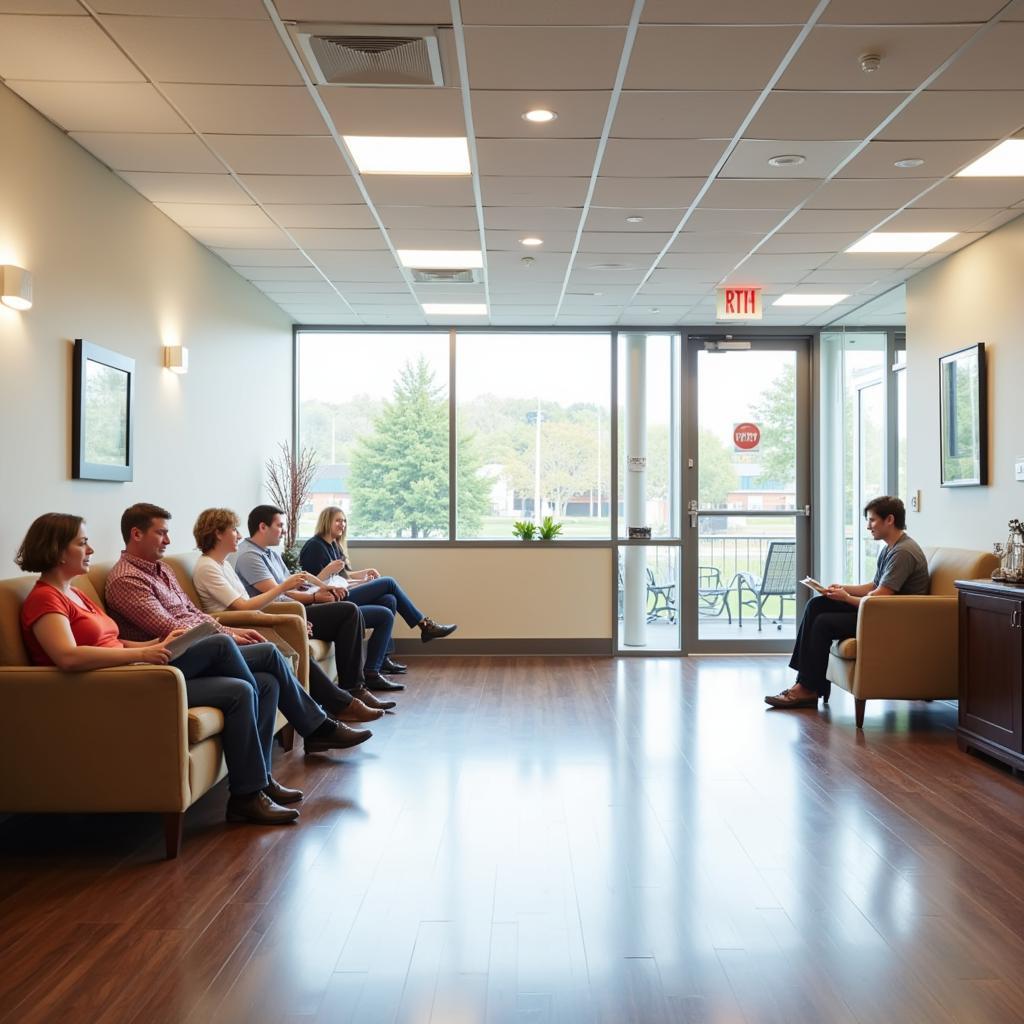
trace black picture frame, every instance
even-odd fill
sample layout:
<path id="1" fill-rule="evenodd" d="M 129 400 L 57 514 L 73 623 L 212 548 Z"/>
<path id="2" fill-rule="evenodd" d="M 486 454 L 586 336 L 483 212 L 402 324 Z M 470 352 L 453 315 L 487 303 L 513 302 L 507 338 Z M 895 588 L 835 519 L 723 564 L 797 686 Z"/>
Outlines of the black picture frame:
<path id="1" fill-rule="evenodd" d="M 75 339 L 73 360 L 72 425 L 72 478 L 105 481 L 132 481 L 134 456 L 133 421 L 135 398 L 135 360 L 82 339 Z"/>
<path id="2" fill-rule="evenodd" d="M 954 487 L 987 485 L 988 441 L 987 377 L 984 342 L 939 357 L 940 484 L 944 487 Z"/>

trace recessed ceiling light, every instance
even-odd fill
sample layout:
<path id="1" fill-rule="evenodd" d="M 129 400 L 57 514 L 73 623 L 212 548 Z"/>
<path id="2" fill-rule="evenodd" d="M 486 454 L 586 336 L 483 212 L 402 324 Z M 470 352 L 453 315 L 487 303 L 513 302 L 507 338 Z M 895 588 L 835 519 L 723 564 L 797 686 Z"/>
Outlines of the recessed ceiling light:
<path id="1" fill-rule="evenodd" d="M 1009 177 L 1024 176 L 1024 139 L 1010 139 L 1001 143 L 959 172 L 956 177 Z"/>
<path id="2" fill-rule="evenodd" d="M 543 239 L 533 236 L 528 236 L 518 240 L 521 245 L 533 247 L 543 245 Z"/>
<path id="3" fill-rule="evenodd" d="M 344 139 L 361 174 L 469 175 L 471 171 L 467 141 L 465 137 L 395 137 L 351 136 L 345 135 Z"/>
<path id="4" fill-rule="evenodd" d="M 894 162 L 894 166 L 898 168 L 905 169 L 920 167 L 926 162 L 921 158 L 906 158 Z"/>
<path id="5" fill-rule="evenodd" d="M 447 315 L 458 315 L 481 316 L 487 315 L 487 305 L 483 303 L 423 303 L 422 307 L 425 314 L 432 316 Z"/>
<path id="6" fill-rule="evenodd" d="M 848 298 L 848 294 L 811 294 L 787 293 L 782 295 L 771 304 L 775 306 L 813 306 L 828 307 Z"/>
<path id="7" fill-rule="evenodd" d="M 420 269 L 443 270 L 481 268 L 483 264 L 482 253 L 478 250 L 414 250 L 398 249 L 398 257 L 403 267 L 410 267 Z"/>
<path id="8" fill-rule="evenodd" d="M 632 224 L 641 223 L 645 220 L 643 216 L 636 215 L 632 215 L 625 218 L 626 222 Z"/>
<path id="9" fill-rule="evenodd" d="M 806 158 L 802 155 L 796 154 L 784 154 L 771 157 L 767 160 L 768 164 L 774 167 L 782 167 L 799 166 L 806 162 Z"/>
<path id="10" fill-rule="evenodd" d="M 601 263 L 599 264 L 589 265 L 587 269 L 594 270 L 623 270 L 632 269 L 631 265 L 620 263 Z"/>
<path id="11" fill-rule="evenodd" d="M 557 113 L 549 109 L 541 108 L 537 108 L 528 111 L 522 114 L 522 118 L 527 121 L 533 123 L 549 123 L 557 118 Z"/>
<path id="12" fill-rule="evenodd" d="M 955 236 L 958 232 L 887 232 L 882 231 L 871 233 L 845 250 L 848 253 L 913 253 L 926 252 Z"/>

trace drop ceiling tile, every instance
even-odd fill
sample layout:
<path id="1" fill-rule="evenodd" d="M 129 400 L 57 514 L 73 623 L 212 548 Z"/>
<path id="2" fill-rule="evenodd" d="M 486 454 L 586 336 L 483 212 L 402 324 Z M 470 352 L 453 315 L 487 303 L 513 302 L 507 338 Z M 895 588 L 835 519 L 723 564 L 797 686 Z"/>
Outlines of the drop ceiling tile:
<path id="1" fill-rule="evenodd" d="M 997 25 L 957 60 L 950 69 L 937 79 L 931 88 L 943 90 L 1024 90 L 1024 65 L 1019 58 L 1024 46 L 1024 23 L 1003 23 Z"/>
<path id="2" fill-rule="evenodd" d="M 332 249 L 370 251 L 387 249 L 384 237 L 378 228 L 368 229 L 295 228 L 290 231 L 300 246 L 305 249 L 328 250 Z"/>
<path id="3" fill-rule="evenodd" d="M 166 0 L 93 0 L 92 5 L 97 12 L 102 14 L 189 17 L 230 18 L 260 20 L 266 19 L 266 10 L 260 0 L 177 0 L 170 6 Z"/>
<path id="4" fill-rule="evenodd" d="M 916 0 L 832 0 L 820 19 L 825 23 L 873 25 L 894 24 L 908 25 L 918 23 L 964 23 L 986 21 L 1004 5 L 1007 0 L 928 0 L 927 4 Z"/>
<path id="5" fill-rule="evenodd" d="M 274 136 L 209 134 L 204 137 L 235 172 L 241 174 L 324 175 L 345 174 L 347 168 L 334 140 L 328 136 Z"/>
<path id="6" fill-rule="evenodd" d="M 786 140 L 768 141 L 743 139 L 737 145 L 719 174 L 720 178 L 749 178 L 762 177 L 770 180 L 823 179 L 859 145 L 859 140 L 814 142 Z M 795 166 L 773 167 L 767 162 L 773 157 L 784 154 L 802 155 L 805 159 L 804 163 Z"/>
<path id="7" fill-rule="evenodd" d="M 205 133 L 221 133 L 231 135 L 323 135 L 326 131 L 324 122 L 304 86 L 216 85 L 168 84 L 162 87 L 173 103 L 188 119 L 195 130 Z"/>
<path id="8" fill-rule="evenodd" d="M 952 253 L 977 241 L 983 236 L 983 232 L 960 232 L 953 237 L 935 247 L 932 251 L 934 253 Z"/>
<path id="9" fill-rule="evenodd" d="M 582 254 L 600 252 L 624 255 L 645 254 L 653 255 L 661 251 L 670 239 L 670 232 L 609 232 L 588 230 L 583 233 L 579 250 Z"/>
<path id="10" fill-rule="evenodd" d="M 995 140 L 1018 130 L 1024 122 L 1024 91 L 945 91 L 929 90 L 920 94 L 878 135 L 879 139 L 900 141 L 915 140 Z"/>
<path id="11" fill-rule="evenodd" d="M 555 5 L 546 0 L 518 0 L 513 5 L 504 0 L 460 0 L 464 25 L 624 25 L 628 22 L 633 5 L 632 0 L 561 0 Z"/>
<path id="12" fill-rule="evenodd" d="M 780 233 L 845 232 L 863 232 L 873 227 L 890 214 L 892 209 L 822 210 L 804 210 L 799 211 L 780 228 Z"/>
<path id="13" fill-rule="evenodd" d="M 608 90 L 580 91 L 546 90 L 496 90 L 472 89 L 471 101 L 475 135 L 477 139 L 496 138 L 520 138 L 543 139 L 561 138 L 596 139 L 601 135 L 611 96 Z M 521 115 L 531 109 L 546 109 L 554 111 L 558 116 L 554 121 L 542 124 L 525 121 Z"/>
<path id="14" fill-rule="evenodd" d="M 708 176 L 726 148 L 725 140 L 669 140 L 609 139 L 606 148 L 600 170 L 602 177 L 642 178 L 646 177 L 669 178 Z"/>
<path id="15" fill-rule="evenodd" d="M 592 172 L 597 150 L 596 140 L 563 139 L 484 139 L 477 142 L 478 167 L 480 175 L 507 176 L 589 176 Z"/>
<path id="16" fill-rule="evenodd" d="M 653 271 L 649 278 L 644 284 L 644 293 L 649 295 L 678 293 L 687 294 L 708 291 L 717 281 L 720 275 L 709 274 L 701 275 L 676 269 L 659 267 Z"/>
<path id="17" fill-rule="evenodd" d="M 0 0 L 0 14 L 69 15 L 85 17 L 86 13 L 77 0 Z"/>
<path id="18" fill-rule="evenodd" d="M 480 246 L 480 235 L 478 230 L 452 231 L 441 229 L 394 229 L 388 233 L 395 248 L 400 249 L 427 250 L 431 249 L 452 250 L 478 250 Z"/>
<path id="19" fill-rule="evenodd" d="M 0 18 L 0 74 L 4 79 L 25 80 L 97 82 L 141 82 L 145 79 L 93 20 L 87 18 L 38 15 L 2 14 Z"/>
<path id="20" fill-rule="evenodd" d="M 778 82 L 779 88 L 789 90 L 909 91 L 915 88 L 973 34 L 974 29 L 967 26 L 916 26 L 910 27 L 820 26 L 813 29 Z M 859 56 L 866 53 L 882 54 L 881 65 L 873 72 L 865 75 L 860 66 Z"/>
<path id="21" fill-rule="evenodd" d="M 324 283 L 323 277 L 315 268 L 310 266 L 289 268 L 283 267 L 263 267 L 259 266 L 249 267 L 240 265 L 235 268 L 243 277 L 253 282 L 260 282 L 263 287 L 267 287 L 277 291 L 292 290 L 291 284 L 301 282 L 319 285 Z"/>
<path id="22" fill-rule="evenodd" d="M 750 246 L 742 246 L 730 253 L 687 250 L 678 251 L 674 249 L 665 255 L 658 264 L 658 270 L 671 270 L 690 277 L 696 281 L 709 282 L 731 269 L 750 252 Z"/>
<path id="23" fill-rule="evenodd" d="M 465 35 L 470 83 L 473 89 L 521 89 L 525 82 L 538 89 L 608 90 L 612 88 L 625 39 L 625 27 L 466 27 Z"/>
<path id="24" fill-rule="evenodd" d="M 687 207 L 696 196 L 705 178 L 665 178 L 613 177 L 599 176 L 591 203 L 596 206 L 632 210 L 651 208 Z"/>
<path id="25" fill-rule="evenodd" d="M 782 211 L 768 210 L 721 210 L 701 207 L 694 211 L 684 227 L 686 232 L 753 232 L 762 234 L 775 228 L 783 217 Z"/>
<path id="26" fill-rule="evenodd" d="M 863 232 L 847 232 L 845 233 L 816 233 L 804 234 L 796 233 L 784 234 L 778 233 L 767 239 L 758 251 L 763 254 L 788 254 L 807 253 L 830 254 L 844 250 L 861 236 Z"/>
<path id="27" fill-rule="evenodd" d="M 535 281 L 563 281 L 568 265 L 568 254 L 546 253 L 536 254 L 534 264 L 524 265 L 521 261 L 521 254 L 501 251 L 488 251 L 488 272 L 501 277 L 506 281 L 530 282 Z"/>
<path id="28" fill-rule="evenodd" d="M 364 177 L 364 184 L 375 205 L 412 206 L 449 206 L 466 207 L 475 205 L 471 177 L 467 175 L 452 176 L 378 175 Z"/>
<path id="29" fill-rule="evenodd" d="M 905 253 L 839 253 L 821 264 L 819 269 L 843 272 L 866 270 L 878 272 L 889 271 L 903 267 L 913 261 L 915 254 Z"/>
<path id="30" fill-rule="evenodd" d="M 860 208 L 878 209 L 887 207 L 892 210 L 910 201 L 931 185 L 933 180 L 924 178 L 904 179 L 843 179 L 837 178 L 823 184 L 817 192 L 807 200 L 807 209 L 831 209 L 846 210 Z"/>
<path id="31" fill-rule="evenodd" d="M 396 136 L 466 136 L 466 127 L 460 90 L 451 88 L 396 88 L 319 86 L 318 92 L 341 135 Z"/>
<path id="32" fill-rule="evenodd" d="M 552 316 L 525 316 L 516 314 L 507 316 L 490 316 L 490 323 L 496 326 L 520 327 L 552 326 L 554 323 Z"/>
<path id="33" fill-rule="evenodd" d="M 390 252 L 378 250 L 368 251 L 353 251 L 308 249 L 307 254 L 313 262 L 331 277 L 340 279 L 357 271 L 364 272 L 358 280 L 384 282 L 399 280 L 404 284 L 405 280 L 401 274 Z"/>
<path id="34" fill-rule="evenodd" d="M 185 203 L 155 203 L 154 205 L 178 224 L 188 229 L 195 227 L 264 228 L 275 227 L 264 211 L 253 204 L 245 205 L 228 205 Z"/>
<path id="35" fill-rule="evenodd" d="M 625 80 L 625 89 L 672 90 L 759 90 L 763 88 L 797 34 L 797 27 L 671 26 L 640 25 Z"/>
<path id="36" fill-rule="evenodd" d="M 524 224 L 543 224 L 546 229 L 557 231 L 575 231 L 578 227 L 582 212 L 582 207 L 516 207 L 486 206 L 484 210 L 484 219 L 487 230 L 520 230 Z"/>
<path id="37" fill-rule="evenodd" d="M 224 172 L 224 167 L 196 135 L 187 134 L 89 133 L 73 132 L 68 135 L 115 171 L 150 171 L 208 173 Z"/>
<path id="38" fill-rule="evenodd" d="M 486 234 L 486 241 L 488 249 L 518 252 L 523 256 L 534 256 L 539 252 L 550 252 L 567 253 L 571 251 L 576 235 L 576 231 L 550 231 L 543 226 L 543 222 L 537 222 L 524 218 L 523 226 L 520 230 L 497 229 L 487 229 Z M 531 236 L 543 238 L 543 246 L 522 246 L 520 239 Z"/>
<path id="39" fill-rule="evenodd" d="M 355 267 L 341 272 L 331 272 L 330 279 L 341 287 L 346 289 L 354 283 L 359 283 L 360 288 L 365 283 L 405 284 L 405 278 L 396 267 L 390 271 L 374 268 Z M 316 265 L 320 265 L 319 258 Z"/>
<path id="40" fill-rule="evenodd" d="M 540 304 L 523 304 L 505 305 L 492 302 L 490 308 L 491 315 L 501 317 L 512 317 L 518 314 L 530 316 L 538 316 L 545 315 L 549 317 L 553 316 L 555 308 L 555 302 Z"/>
<path id="41" fill-rule="evenodd" d="M 53 122 L 67 131 L 114 132 L 154 132 L 186 133 L 191 130 L 149 83 L 113 83 L 13 81 L 8 79 L 5 84 Z"/>
<path id="42" fill-rule="evenodd" d="M 814 270 L 808 273 L 800 284 L 826 284 L 839 290 L 851 293 L 875 281 L 884 275 L 885 271 L 869 268 L 839 270 L 831 269 Z"/>
<path id="43" fill-rule="evenodd" d="M 757 98 L 758 93 L 750 91 L 686 92 L 676 91 L 624 91 L 620 96 L 611 133 L 612 138 L 669 139 L 731 138 Z"/>
<path id="44" fill-rule="evenodd" d="M 787 91 L 773 90 L 743 134 L 748 139 L 770 140 L 777 139 L 840 140 L 862 139 L 877 127 L 903 99 L 906 93 L 868 92 Z"/>
<path id="45" fill-rule="evenodd" d="M 1010 178 L 954 178 L 940 183 L 915 202 L 915 208 L 948 208 L 959 209 L 973 207 L 985 209 L 1009 207 L 1024 200 L 1024 177 Z"/>
<path id="46" fill-rule="evenodd" d="M 448 0 L 346 0 L 344 7 L 345 23 L 356 24 L 440 25 L 451 21 L 451 11 Z M 282 19 L 301 21 L 337 21 L 340 15 L 338 0 L 275 0 L 275 5 Z"/>
<path id="47" fill-rule="evenodd" d="M 284 232 L 274 227 L 264 228 L 196 227 L 188 227 L 188 232 L 204 245 L 213 248 L 257 248 L 261 249 L 286 247 L 292 243 Z"/>
<path id="48" fill-rule="evenodd" d="M 754 179 L 715 180 L 702 199 L 701 206 L 718 209 L 751 210 L 790 210 L 803 201 L 814 191 L 819 183 L 809 180 L 771 180 L 758 178 Z"/>
<path id="49" fill-rule="evenodd" d="M 685 212 L 685 208 L 653 209 L 644 209 L 635 211 L 619 208 L 604 208 L 592 206 L 589 210 L 586 226 L 588 231 L 607 231 L 643 234 L 674 231 Z M 630 223 L 625 219 L 629 216 L 638 216 L 644 218 L 638 223 Z"/>
<path id="50" fill-rule="evenodd" d="M 416 284 L 414 286 L 415 299 L 421 302 L 445 302 L 452 303 L 482 301 L 486 301 L 486 293 L 483 284 L 464 285 Z"/>
<path id="51" fill-rule="evenodd" d="M 317 280 L 287 281 L 250 280 L 257 288 L 275 298 L 280 297 L 286 302 L 321 301 L 323 296 L 336 296 L 336 291 L 330 284 L 321 278 Z"/>
<path id="52" fill-rule="evenodd" d="M 118 175 L 145 197 L 153 202 L 189 203 L 242 204 L 251 202 L 250 198 L 231 176 L 225 173 L 219 174 L 144 172 L 120 171 Z"/>
<path id="53" fill-rule="evenodd" d="M 362 198 L 352 177 L 346 173 L 339 175 L 281 175 L 247 174 L 239 175 L 242 181 L 259 202 L 269 204 L 305 204 L 350 205 L 362 203 Z"/>
<path id="54" fill-rule="evenodd" d="M 815 0 L 774 0 L 768 5 L 762 0 L 717 0 L 713 5 L 704 0 L 647 0 L 641 16 L 642 23 L 679 24 L 724 23 L 758 24 L 803 24 L 815 8 Z"/>
<path id="55" fill-rule="evenodd" d="M 763 238 L 763 232 L 692 232 L 684 229 L 674 241 L 672 247 L 672 253 L 737 253 L 745 255 Z"/>
<path id="56" fill-rule="evenodd" d="M 1020 208 L 1000 211 L 991 217 L 972 225 L 973 230 L 989 232 L 997 229 L 1007 223 L 1016 219 L 1024 213 Z"/>
<path id="57" fill-rule="evenodd" d="M 527 282 L 518 279 L 503 281 L 499 275 L 492 275 L 488 285 L 492 301 L 499 297 L 501 301 L 508 303 L 519 302 L 545 301 L 550 300 L 555 303 L 561 293 L 561 281 Z"/>
<path id="58" fill-rule="evenodd" d="M 378 206 L 377 211 L 389 231 L 393 229 L 430 230 L 434 229 L 453 230 L 478 230 L 477 210 L 472 207 L 456 207 Z"/>
<path id="59" fill-rule="evenodd" d="M 104 19 L 105 27 L 151 80 L 162 82 L 263 85 L 301 85 L 302 80 L 269 19 L 254 21 L 234 19 L 200 18 L 113 16 Z"/>
<path id="60" fill-rule="evenodd" d="M 368 208 L 363 204 L 341 205 L 266 204 L 265 208 L 268 214 L 280 225 L 287 228 L 317 228 L 376 229 L 377 226 Z"/>
<path id="61" fill-rule="evenodd" d="M 776 281 L 787 281 L 808 271 L 816 269 L 828 260 L 828 255 L 823 253 L 774 255 L 763 255 L 759 253 L 748 258 L 739 269 L 767 282 Z"/>
<path id="62" fill-rule="evenodd" d="M 877 141 L 870 143 L 840 171 L 838 178 L 889 178 L 895 180 L 918 177 L 925 173 L 934 178 L 943 177 L 956 171 L 981 156 L 993 146 L 991 142 L 970 141 L 912 142 Z M 909 158 L 925 159 L 925 163 L 920 167 L 905 169 L 895 167 L 895 161 Z"/>
<path id="63" fill-rule="evenodd" d="M 581 206 L 585 198 L 589 179 L 585 177 L 552 177 L 482 176 L 480 182 L 484 204 L 496 206 Z"/>
<path id="64" fill-rule="evenodd" d="M 309 263 L 305 256 L 295 249 L 271 249 L 267 250 L 255 249 L 220 249 L 214 248 L 213 252 L 232 266 L 253 268 L 257 267 L 280 268 L 309 267 Z"/>

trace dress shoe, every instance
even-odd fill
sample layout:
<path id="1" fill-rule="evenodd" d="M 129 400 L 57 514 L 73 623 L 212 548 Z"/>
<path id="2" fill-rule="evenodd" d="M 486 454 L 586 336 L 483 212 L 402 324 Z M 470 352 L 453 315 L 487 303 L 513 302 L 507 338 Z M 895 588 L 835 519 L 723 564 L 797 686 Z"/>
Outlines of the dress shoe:
<path id="1" fill-rule="evenodd" d="M 373 721 L 383 717 L 385 711 L 376 709 L 360 698 L 353 697 L 353 699 L 346 709 L 334 716 L 341 722 L 355 722 L 359 723 Z"/>
<path id="2" fill-rule="evenodd" d="M 405 689 L 404 684 L 392 681 L 382 674 L 369 671 L 364 671 L 365 689 L 381 692 L 400 691 Z"/>
<path id="3" fill-rule="evenodd" d="M 381 700 L 374 695 L 371 691 L 364 686 L 357 690 L 353 691 L 353 697 L 371 709 L 378 710 L 382 713 L 385 711 L 394 709 L 398 704 L 392 700 Z"/>
<path id="4" fill-rule="evenodd" d="M 332 749 L 343 749 L 352 747 L 364 742 L 373 736 L 370 730 L 356 730 L 329 717 L 314 733 L 304 739 L 304 748 L 306 754 L 328 751 Z"/>
<path id="5" fill-rule="evenodd" d="M 764 701 L 772 707 L 783 709 L 817 708 L 818 696 L 809 697 L 800 697 L 788 688 L 776 695 L 765 696 Z"/>
<path id="6" fill-rule="evenodd" d="M 395 661 L 388 655 L 384 660 L 381 667 L 381 672 L 389 674 L 404 674 L 407 670 L 407 666 Z"/>
<path id="7" fill-rule="evenodd" d="M 303 797 L 302 791 L 285 787 L 270 775 L 268 784 L 264 787 L 263 791 L 270 800 L 279 805 L 284 805 L 300 801 Z"/>
<path id="8" fill-rule="evenodd" d="M 256 824 L 271 825 L 290 823 L 300 817 L 297 810 L 279 806 L 262 789 L 251 794 L 241 795 L 232 794 L 229 798 L 226 811 L 226 819 L 231 822 L 247 822 Z"/>
<path id="9" fill-rule="evenodd" d="M 446 637 L 457 629 L 457 624 L 439 624 L 429 618 L 425 618 L 420 625 L 422 643 L 426 643 L 434 639 Z"/>

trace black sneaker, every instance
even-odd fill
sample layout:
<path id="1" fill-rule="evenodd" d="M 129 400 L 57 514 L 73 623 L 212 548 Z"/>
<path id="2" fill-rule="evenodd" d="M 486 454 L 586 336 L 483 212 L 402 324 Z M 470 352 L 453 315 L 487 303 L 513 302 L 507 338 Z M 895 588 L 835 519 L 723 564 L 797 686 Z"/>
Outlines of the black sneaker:
<path id="1" fill-rule="evenodd" d="M 446 637 L 452 633 L 458 628 L 456 624 L 439 624 L 429 618 L 425 618 L 420 626 L 422 643 L 426 643 L 434 639 Z"/>

